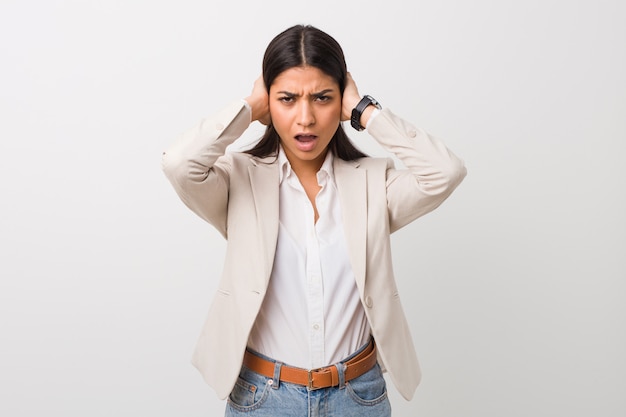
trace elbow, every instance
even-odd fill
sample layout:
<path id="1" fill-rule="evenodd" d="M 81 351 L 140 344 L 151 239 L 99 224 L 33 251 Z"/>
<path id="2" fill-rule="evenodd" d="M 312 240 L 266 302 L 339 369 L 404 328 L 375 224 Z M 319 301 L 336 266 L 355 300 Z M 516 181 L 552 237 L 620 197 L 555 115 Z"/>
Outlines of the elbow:
<path id="1" fill-rule="evenodd" d="M 190 164 L 185 160 L 183 158 L 177 157 L 176 153 L 167 151 L 163 153 L 161 165 L 163 171 L 166 177 L 174 187 L 177 192 L 183 188 L 184 188 L 184 184 L 188 183 L 193 176 L 191 173 Z"/>
<path id="2" fill-rule="evenodd" d="M 163 152 L 161 165 L 164 173 L 171 180 L 178 180 L 182 181 L 191 180 L 197 182 L 203 181 L 207 176 L 208 168 L 204 166 L 194 159 L 180 153 L 175 150 L 170 150 Z"/>
<path id="3" fill-rule="evenodd" d="M 181 164 L 176 162 L 172 154 L 166 151 L 167 152 L 163 152 L 161 162 L 161 168 L 163 172 L 170 182 L 175 184 L 180 182 L 176 180 L 181 176 Z"/>
<path id="4" fill-rule="evenodd" d="M 172 172 L 171 166 L 169 163 L 169 156 L 168 154 L 165 150 L 162 154 L 161 161 L 161 168 L 165 175 L 169 178 L 169 174 Z"/>
<path id="5" fill-rule="evenodd" d="M 448 188 L 455 189 L 463 180 L 467 174 L 467 170 L 465 165 L 463 161 L 459 159 L 455 159 L 454 163 L 450 165 L 445 174 Z"/>
<path id="6" fill-rule="evenodd" d="M 428 183 L 422 183 L 422 187 L 429 190 L 428 194 L 435 195 L 443 195 L 448 196 L 463 180 L 467 174 L 467 170 L 462 160 L 455 159 L 441 169 L 439 171 Z"/>

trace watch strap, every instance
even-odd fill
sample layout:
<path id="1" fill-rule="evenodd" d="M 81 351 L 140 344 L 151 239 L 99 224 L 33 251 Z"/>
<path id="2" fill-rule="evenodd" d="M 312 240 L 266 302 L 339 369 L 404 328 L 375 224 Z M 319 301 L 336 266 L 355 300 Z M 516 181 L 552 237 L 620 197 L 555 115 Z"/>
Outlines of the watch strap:
<path id="1" fill-rule="evenodd" d="M 369 95 L 364 95 L 357 105 L 352 111 L 351 116 L 351 126 L 358 131 L 361 131 L 365 129 L 365 127 L 361 125 L 360 120 L 364 110 L 372 103 L 376 108 L 381 109 L 381 106 L 378 101 Z"/>

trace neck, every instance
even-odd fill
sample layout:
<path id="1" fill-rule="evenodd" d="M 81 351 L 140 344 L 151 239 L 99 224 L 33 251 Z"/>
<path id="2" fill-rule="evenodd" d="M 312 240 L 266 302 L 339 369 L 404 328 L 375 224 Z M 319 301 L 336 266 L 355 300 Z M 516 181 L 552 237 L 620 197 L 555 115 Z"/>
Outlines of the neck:
<path id="1" fill-rule="evenodd" d="M 315 176 L 322 166 L 325 160 L 328 150 L 319 155 L 319 157 L 313 160 L 304 160 L 296 158 L 291 157 L 286 153 L 287 159 L 288 159 L 292 169 L 296 175 L 300 178 L 310 176 Z"/>

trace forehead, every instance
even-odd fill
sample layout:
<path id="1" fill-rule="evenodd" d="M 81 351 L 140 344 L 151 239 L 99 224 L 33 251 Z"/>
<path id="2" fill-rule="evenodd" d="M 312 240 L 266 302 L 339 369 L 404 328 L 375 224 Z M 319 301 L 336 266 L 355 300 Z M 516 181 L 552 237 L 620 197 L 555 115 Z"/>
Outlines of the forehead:
<path id="1" fill-rule="evenodd" d="M 338 83 L 330 76 L 319 69 L 314 67 L 307 66 L 305 67 L 294 67 L 284 71 L 275 78 L 270 88 L 270 92 L 286 91 L 296 93 L 309 93 L 329 89 L 339 89 Z"/>

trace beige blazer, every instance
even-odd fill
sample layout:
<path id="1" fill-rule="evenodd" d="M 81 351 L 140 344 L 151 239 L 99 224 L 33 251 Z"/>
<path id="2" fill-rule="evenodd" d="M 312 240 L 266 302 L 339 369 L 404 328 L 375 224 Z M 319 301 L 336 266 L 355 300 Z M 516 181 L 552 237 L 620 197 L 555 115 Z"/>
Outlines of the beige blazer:
<path id="1" fill-rule="evenodd" d="M 250 125 L 251 113 L 242 102 L 236 102 L 183 134 L 163 156 L 163 169 L 183 202 L 193 211 L 212 225 L 227 239 L 226 258 L 218 290 L 213 299 L 192 360 L 208 384 L 214 388 L 220 398 L 226 398 L 236 382 L 250 332 L 265 295 L 272 270 L 279 227 L 279 176 L 276 158 L 258 158 L 242 153 L 225 153 L 226 147 L 235 141 Z M 367 158 L 347 162 L 335 157 L 334 171 L 343 217 L 350 259 L 359 293 L 378 348 L 379 361 L 402 396 L 408 400 L 412 398 L 420 379 L 420 371 L 410 331 L 402 308 L 393 273 L 390 245 L 390 234 L 441 204 L 461 181 L 466 173 L 464 164 L 439 141 L 394 115 L 387 108 L 371 121 L 368 131 L 382 146 L 399 158 L 407 168 L 396 170 L 389 158 Z"/>

